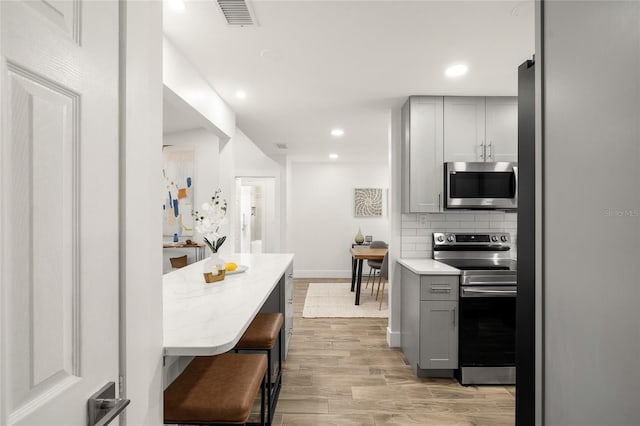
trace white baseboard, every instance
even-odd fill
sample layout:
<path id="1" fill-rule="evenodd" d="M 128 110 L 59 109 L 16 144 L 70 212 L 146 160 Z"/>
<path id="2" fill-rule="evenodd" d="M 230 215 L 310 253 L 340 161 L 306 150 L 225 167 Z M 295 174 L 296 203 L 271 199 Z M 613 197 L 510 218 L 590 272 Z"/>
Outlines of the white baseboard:
<path id="1" fill-rule="evenodd" d="M 339 278 L 352 279 L 352 274 L 351 270 L 294 270 L 294 278 Z"/>
<path id="2" fill-rule="evenodd" d="M 401 347 L 401 333 L 398 331 L 392 331 L 388 326 L 387 328 L 387 342 L 389 347 L 393 348 L 397 348 Z"/>

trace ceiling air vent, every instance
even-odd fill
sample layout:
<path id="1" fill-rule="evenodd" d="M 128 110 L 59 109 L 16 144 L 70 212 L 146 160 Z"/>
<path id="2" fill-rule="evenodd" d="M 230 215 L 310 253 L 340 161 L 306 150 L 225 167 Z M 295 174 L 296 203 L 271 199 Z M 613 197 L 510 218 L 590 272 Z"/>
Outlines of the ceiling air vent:
<path id="1" fill-rule="evenodd" d="M 250 4 L 244 0 L 217 0 L 218 5 L 228 24 L 234 26 L 256 26 L 257 22 L 252 11 Z"/>
<path id="2" fill-rule="evenodd" d="M 283 150 L 289 149 L 288 148 L 287 144 L 282 143 L 278 143 L 277 145 L 276 143 L 277 148 Z"/>

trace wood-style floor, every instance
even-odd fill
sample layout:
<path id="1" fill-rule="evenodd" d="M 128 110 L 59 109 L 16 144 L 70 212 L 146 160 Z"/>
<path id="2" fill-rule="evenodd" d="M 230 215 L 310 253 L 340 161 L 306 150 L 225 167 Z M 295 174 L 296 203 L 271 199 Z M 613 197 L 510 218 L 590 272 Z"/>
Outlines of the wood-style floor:
<path id="1" fill-rule="evenodd" d="M 399 349 L 389 349 L 386 342 L 387 319 L 303 319 L 302 314 L 308 282 L 335 282 L 340 280 L 295 279 L 294 284 L 294 330 L 288 358 L 283 368 L 283 383 L 273 425 L 465 425 L 514 425 L 514 387 L 494 386 L 462 387 L 453 379 L 420 379 L 415 377 Z"/>

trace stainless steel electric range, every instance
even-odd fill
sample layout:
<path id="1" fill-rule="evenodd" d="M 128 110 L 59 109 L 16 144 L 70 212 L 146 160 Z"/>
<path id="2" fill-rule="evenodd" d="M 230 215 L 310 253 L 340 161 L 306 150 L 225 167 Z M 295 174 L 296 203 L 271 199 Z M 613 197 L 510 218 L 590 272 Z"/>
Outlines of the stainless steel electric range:
<path id="1" fill-rule="evenodd" d="M 507 233 L 433 233 L 433 258 L 461 270 L 460 283 L 459 316 L 459 369 L 457 374 L 458 379 L 462 385 L 480 384 L 515 384 L 515 313 L 517 289 L 517 276 L 516 261 L 511 259 L 511 236 Z"/>

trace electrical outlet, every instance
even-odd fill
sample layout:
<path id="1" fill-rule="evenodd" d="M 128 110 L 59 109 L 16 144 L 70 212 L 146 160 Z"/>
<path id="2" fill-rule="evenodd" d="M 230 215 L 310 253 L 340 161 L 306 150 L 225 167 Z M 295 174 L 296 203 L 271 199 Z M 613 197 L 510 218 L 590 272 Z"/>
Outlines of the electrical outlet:
<path id="1" fill-rule="evenodd" d="M 419 224 L 422 226 L 426 226 L 427 224 L 427 216 L 425 215 L 419 215 Z"/>

